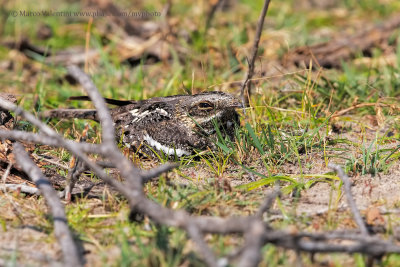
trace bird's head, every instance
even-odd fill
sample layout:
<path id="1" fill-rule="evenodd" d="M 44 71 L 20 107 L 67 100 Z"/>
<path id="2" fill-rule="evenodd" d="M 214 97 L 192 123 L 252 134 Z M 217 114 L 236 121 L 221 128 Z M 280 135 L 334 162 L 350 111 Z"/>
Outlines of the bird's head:
<path id="1" fill-rule="evenodd" d="M 242 107 L 242 103 L 233 96 L 227 93 L 214 91 L 212 92 L 207 92 L 194 95 L 186 99 L 181 103 L 188 117 L 198 126 L 205 129 L 214 129 L 214 119 L 218 122 L 222 122 L 224 124 L 229 122 L 231 124 L 238 122 L 238 115 L 235 110 Z"/>

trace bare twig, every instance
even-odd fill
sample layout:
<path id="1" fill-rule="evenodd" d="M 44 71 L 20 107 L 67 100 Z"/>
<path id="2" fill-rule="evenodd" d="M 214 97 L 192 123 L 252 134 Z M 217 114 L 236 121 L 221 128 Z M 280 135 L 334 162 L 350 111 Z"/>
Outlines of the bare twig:
<path id="1" fill-rule="evenodd" d="M 1 108 L 15 112 L 16 116 L 20 115 L 27 119 L 30 122 L 39 128 L 40 131 L 44 134 L 55 139 L 56 140 L 60 140 L 64 139 L 48 126 L 40 121 L 40 120 L 30 113 L 17 106 L 13 103 L 4 99 L 0 98 L 0 108 Z"/>
<path id="2" fill-rule="evenodd" d="M 204 238 L 202 234 L 196 226 L 196 224 L 192 223 L 188 223 L 186 230 L 189 236 L 194 242 L 197 246 L 200 251 L 203 255 L 204 260 L 205 260 L 208 266 L 213 267 L 217 267 L 218 265 L 217 260 L 214 254 L 210 249 L 204 240 Z"/>
<path id="3" fill-rule="evenodd" d="M 76 66 L 72 65 L 67 68 L 69 73 L 81 84 L 86 91 L 88 95 L 91 99 L 97 111 L 97 116 L 100 121 L 102 125 L 102 139 L 104 144 L 115 144 L 115 133 L 114 124 L 112 120 L 111 115 L 104 99 L 99 93 L 96 87 L 89 77 L 85 74 Z"/>
<path id="4" fill-rule="evenodd" d="M 69 150 L 76 156 L 82 159 L 85 163 L 91 170 L 95 172 L 98 177 L 116 188 L 122 192 L 130 190 L 123 185 L 123 184 L 110 177 L 104 172 L 102 168 L 97 165 L 86 156 L 81 148 L 80 144 L 69 140 L 66 140 L 52 129 L 43 123 L 38 119 L 28 112 L 18 107 L 12 103 L 1 98 L 0 99 L 0 107 L 5 108 L 3 109 L 11 110 L 27 119 L 30 122 L 40 129 L 42 134 L 41 138 L 46 139 L 48 143 L 53 143 L 58 144 L 55 146 L 63 147 Z M 108 147 L 99 146 L 95 146 L 96 147 L 95 151 L 103 155 L 109 155 Z M 0 131 L 0 134 L 5 134 L 5 135 L 13 133 L 15 131 Z M 89 144 L 93 146 L 95 145 Z"/>
<path id="5" fill-rule="evenodd" d="M 272 193 L 269 194 L 264 201 L 255 215 L 258 218 L 262 219 L 263 214 L 269 210 L 273 204 L 276 198 L 280 196 L 281 192 L 280 193 L 280 188 L 279 183 L 277 183 Z"/>
<path id="6" fill-rule="evenodd" d="M 103 154 L 103 152 L 99 146 L 89 143 L 77 143 L 73 141 L 64 139 L 61 143 L 60 140 L 62 139 L 47 136 L 47 135 L 15 130 L 0 130 L 0 139 L 7 139 L 15 141 L 22 141 L 56 147 L 65 147 L 65 144 L 68 144 L 68 146 L 74 146 L 78 147 L 82 152 L 96 154 Z M 1 98 L 0 100 L 0 107 L 1 105 Z"/>
<path id="7" fill-rule="evenodd" d="M 327 166 L 337 172 L 338 176 L 340 177 L 342 181 L 344 186 L 344 190 L 346 195 L 347 201 L 349 205 L 355 220 L 363 235 L 369 235 L 367 228 L 365 224 L 357 207 L 351 192 L 351 183 L 349 177 L 346 175 L 341 167 L 335 164 L 331 163 Z"/>
<path id="8" fill-rule="evenodd" d="M 6 183 L 6 181 L 12 167 L 12 163 L 10 162 L 7 167 L 2 176 L 2 183 Z"/>
<path id="9" fill-rule="evenodd" d="M 68 169 L 68 173 L 66 181 L 66 185 L 64 191 L 64 196 L 66 201 L 71 201 L 71 194 L 73 189 L 81 174 L 87 170 L 86 166 L 82 160 L 78 158 L 74 160 L 71 167 Z"/>
<path id="10" fill-rule="evenodd" d="M 261 249 L 264 244 L 263 239 L 263 235 L 265 232 L 265 226 L 261 221 L 255 220 L 250 226 L 250 228 L 246 230 L 245 235 L 245 243 L 243 252 L 239 262 L 238 266 L 242 267 L 246 267 L 257 266 L 261 260 Z"/>
<path id="11" fill-rule="evenodd" d="M 64 190 L 65 196 L 65 200 L 70 201 L 71 201 L 71 194 L 76 182 L 77 182 L 80 176 L 83 172 L 87 170 L 86 166 L 82 160 L 73 156 L 71 159 L 67 177 L 66 181 L 66 185 Z M 79 142 L 81 143 L 85 141 L 86 141 L 89 127 L 90 126 L 86 125 L 81 137 L 79 138 Z"/>
<path id="12" fill-rule="evenodd" d="M 248 91 L 248 96 L 252 95 L 251 94 L 251 89 L 249 81 L 250 81 L 254 73 L 255 63 L 256 58 L 261 34 L 265 18 L 265 17 L 267 13 L 270 1 L 271 0 L 265 0 L 264 5 L 258 20 L 255 38 L 253 43 L 251 57 L 249 62 L 248 63 L 249 67 L 246 78 L 244 82 L 241 86 L 241 97 L 243 108 L 246 106 L 246 102 L 245 89 L 247 85 Z"/>
<path id="13" fill-rule="evenodd" d="M 64 258 L 64 262 L 66 266 L 83 266 L 83 258 L 78 249 L 75 243 L 72 235 L 69 229 L 63 205 L 60 201 L 56 192 L 53 188 L 48 179 L 44 176 L 39 168 L 35 165 L 26 152 L 21 144 L 15 143 L 13 147 L 13 152 L 16 156 L 17 163 L 18 163 L 27 175 L 29 175 L 38 187 L 46 200 L 47 204 L 50 208 L 54 221 L 54 227 L 55 235 L 62 249 Z"/>
<path id="14" fill-rule="evenodd" d="M 373 256 L 380 256 L 387 253 L 400 253 L 400 247 L 390 242 L 382 240 L 381 239 L 368 236 L 352 231 L 342 232 L 344 231 L 339 231 L 328 233 L 300 233 L 296 234 L 280 231 L 264 232 L 264 244 L 270 243 L 284 248 L 297 250 L 305 252 L 320 253 L 342 252 L 347 253 L 361 253 Z M 348 244 L 338 243 L 339 239 L 341 241 L 349 240 L 355 242 L 352 244 Z"/>
<path id="15" fill-rule="evenodd" d="M 218 0 L 217 3 L 216 3 L 213 5 L 212 6 L 209 13 L 207 17 L 204 33 L 204 35 L 206 35 L 209 28 L 210 27 L 216 12 L 220 7 L 224 5 L 224 2 L 227 0 Z"/>
<path id="16" fill-rule="evenodd" d="M 304 62 L 308 69 L 310 63 L 314 64 L 318 61 L 318 65 L 324 68 L 342 68 L 342 62 L 351 59 L 361 51 L 365 54 L 371 53 L 376 48 L 387 49 L 387 44 L 389 39 L 400 26 L 400 13 L 397 13 L 386 19 L 385 22 L 379 25 L 362 25 L 362 29 L 357 29 L 349 35 L 347 34 L 340 34 L 335 38 L 327 42 L 299 47 L 285 54 L 283 58 L 283 61 L 285 65 L 291 64 L 300 65 Z"/>
<path id="17" fill-rule="evenodd" d="M 111 115 L 104 99 L 100 94 L 90 78 L 76 66 L 69 66 L 68 71 L 75 79 L 79 81 L 87 93 L 95 107 L 97 111 L 97 116 L 102 126 L 102 150 L 107 152 L 110 159 L 117 169 L 121 170 L 121 175 L 126 178 L 129 184 L 133 188 L 128 188 L 119 183 L 114 182 L 114 186 L 118 186 L 120 191 L 126 195 L 133 194 L 131 189 L 136 188 L 135 194 L 143 194 L 142 189 L 142 181 L 139 170 L 133 166 L 129 160 L 127 160 L 119 150 L 115 142 L 115 130 Z M 109 179 L 102 170 L 102 174 L 105 179 Z M 101 170 L 97 169 L 96 173 Z"/>
<path id="18" fill-rule="evenodd" d="M 157 178 L 162 174 L 179 166 L 176 164 L 172 164 L 168 163 L 170 164 L 165 164 L 152 169 L 144 172 L 141 172 L 141 175 L 143 183 L 145 183 L 152 180 L 153 179 Z"/>
<path id="19" fill-rule="evenodd" d="M 32 195 L 39 194 L 39 192 L 38 188 L 34 187 L 24 184 L 3 184 L 1 185 L 0 186 L 0 190 L 4 190 L 19 191 L 23 193 L 32 194 Z"/>
<path id="20" fill-rule="evenodd" d="M 48 158 L 44 156 L 39 155 L 35 153 L 31 154 L 31 156 L 36 160 L 40 160 L 50 163 L 52 165 L 54 165 L 65 170 L 68 170 L 68 166 L 65 165 L 58 162 L 53 159 Z"/>
<path id="21" fill-rule="evenodd" d="M 92 150 L 104 156 L 111 166 L 118 169 L 122 177 L 126 179 L 125 184 L 108 176 L 100 166 L 90 160 L 84 153 L 90 151 L 83 144 L 65 140 L 51 129 L 44 127 L 43 123 L 35 119 L 28 113 L 12 105 L 0 100 L 0 107 L 5 106 L 15 111 L 16 110 L 42 131 L 37 135 L 28 135 L 12 131 L 0 131 L 0 137 L 12 136 L 15 141 L 19 135 L 26 139 L 30 138 L 38 142 L 42 140 L 48 144 L 66 148 L 75 156 L 81 160 L 101 179 L 112 186 L 119 192 L 126 197 L 132 210 L 146 215 L 155 222 L 162 225 L 177 227 L 185 230 L 197 246 L 207 264 L 211 266 L 218 264 L 217 258 L 204 241 L 203 235 L 210 233 L 223 235 L 234 234 L 244 235 L 245 243 L 240 251 L 239 266 L 256 266 L 261 260 L 261 247 L 266 244 L 272 244 L 287 249 L 292 249 L 299 252 L 332 252 L 361 253 L 375 257 L 388 253 L 400 253 L 400 247 L 390 242 L 379 238 L 366 235 L 366 229 L 363 230 L 361 217 L 357 210 L 353 214 L 361 219 L 360 231 L 354 230 L 345 232 L 317 233 L 293 233 L 273 229 L 262 221 L 262 214 L 270 208 L 279 191 L 275 190 L 273 194 L 269 195 L 254 216 L 242 216 L 225 218 L 205 216 L 192 216 L 185 211 L 169 209 L 147 198 L 143 191 L 143 183 L 176 166 L 173 165 L 164 165 L 146 172 L 140 171 L 118 150 L 114 138 L 114 129 L 106 127 L 113 124 L 107 108 L 97 89 L 87 76 L 77 68 L 71 67 L 78 81 L 82 81 L 84 86 L 96 107 L 102 127 L 103 135 L 103 143 L 91 146 Z M 344 181 L 346 192 L 350 194 L 348 199 L 352 199 L 350 189 L 350 184 Z M 26 172 L 32 175 L 41 175 L 39 168 L 30 166 L 36 173 Z M 339 175 L 342 179 L 343 170 Z M 338 241 L 352 241 L 350 242 L 336 242 Z M 23 162 L 28 161 L 19 159 Z"/>
<path id="22" fill-rule="evenodd" d="M 350 111 L 358 108 L 370 106 L 375 107 L 388 107 L 399 110 L 399 108 L 394 105 L 387 104 L 377 102 L 379 103 L 362 103 L 354 105 L 350 107 L 336 112 L 332 114 L 331 118 L 342 116 Z"/>

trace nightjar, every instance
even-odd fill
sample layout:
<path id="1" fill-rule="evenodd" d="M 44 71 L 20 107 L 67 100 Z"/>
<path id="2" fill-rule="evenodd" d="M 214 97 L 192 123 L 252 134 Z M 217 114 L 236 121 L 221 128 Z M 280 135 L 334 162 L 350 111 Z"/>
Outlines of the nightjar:
<path id="1" fill-rule="evenodd" d="M 242 107 L 241 103 L 231 95 L 226 93 L 214 91 L 191 95 L 179 95 L 164 97 L 157 97 L 139 101 L 105 99 L 107 103 L 118 106 L 110 110 L 117 132 L 118 137 L 126 146 L 143 154 L 154 157 L 155 153 L 169 157 L 181 157 L 185 155 L 190 155 L 196 150 L 200 151 L 209 148 L 214 149 L 217 138 L 217 129 L 223 137 L 227 136 L 233 139 L 235 127 L 239 124 L 239 116 L 235 109 Z M 42 117 L 73 118 L 83 118 L 96 120 L 96 110 L 64 109 L 46 111 Z M 72 97 L 71 100 L 89 100 L 87 96 L 81 97 Z"/>

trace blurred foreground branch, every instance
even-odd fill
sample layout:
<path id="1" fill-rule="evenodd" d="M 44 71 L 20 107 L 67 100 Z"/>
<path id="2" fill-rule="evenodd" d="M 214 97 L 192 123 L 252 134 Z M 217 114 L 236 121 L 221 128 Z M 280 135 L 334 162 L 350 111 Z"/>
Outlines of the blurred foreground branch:
<path id="1" fill-rule="evenodd" d="M 362 253 L 372 257 L 378 257 L 390 253 L 400 253 L 400 246 L 375 236 L 367 236 L 357 214 L 355 217 L 360 226 L 361 231 L 357 229 L 324 233 L 289 232 L 273 229 L 270 225 L 263 221 L 262 215 L 272 207 L 274 201 L 279 195 L 279 188 L 262 203 L 258 212 L 252 216 L 234 216 L 225 218 L 208 216 L 194 216 L 183 210 L 175 210 L 167 208 L 149 199 L 145 194 L 143 188 L 144 183 L 177 166 L 169 164 L 144 172 L 135 167 L 131 161 L 124 156 L 118 148 L 115 141 L 115 129 L 108 109 L 104 100 L 89 77 L 76 66 L 72 66 L 67 69 L 71 75 L 80 82 L 95 105 L 102 128 L 102 144 L 88 144 L 84 142 L 75 142 L 64 138 L 31 114 L 23 110 L 10 102 L 0 98 L 0 108 L 10 110 L 22 116 L 41 130 L 36 134 L 18 131 L 6 130 L 0 130 L 0 138 L 23 141 L 60 147 L 67 149 L 101 179 L 113 187 L 128 200 L 132 214 L 138 214 L 145 215 L 158 224 L 183 229 L 197 246 L 205 262 L 210 266 L 218 266 L 226 264 L 230 261 L 237 260 L 238 266 L 257 266 L 262 259 L 262 247 L 267 244 L 272 244 L 287 249 L 292 249 L 299 252 L 318 253 L 342 252 L 347 253 Z M 63 218 L 55 220 L 56 234 L 59 238 L 66 264 L 73 260 L 75 266 L 79 266 L 81 262 L 76 251 L 70 249 L 70 241 L 66 242 L 65 239 L 71 240 L 68 236 L 59 237 L 57 229 L 61 227 L 59 223 L 64 223 L 62 227 L 66 230 L 66 220 L 64 211 L 57 197 L 48 182 L 42 182 L 37 185 L 46 198 L 52 199 L 49 205 L 58 212 L 53 218 Z M 222 235 L 237 234 L 244 236 L 244 244 L 233 256 L 228 259 L 215 254 L 204 240 L 204 235 L 209 233 Z M 45 181 L 38 167 L 34 166 L 20 144 L 15 144 L 14 152 L 25 172 L 35 181 Z M 125 182 L 121 182 L 107 175 L 100 165 L 88 158 L 87 153 L 98 154 L 104 157 L 114 167 L 119 171 Z M 76 255 L 75 259 L 69 256 L 71 253 Z M 346 185 L 346 193 L 351 194 Z"/>
<path id="2" fill-rule="evenodd" d="M 78 248 L 69 229 L 64 208 L 59 198 L 57 193 L 47 178 L 43 175 L 41 171 L 30 158 L 20 143 L 16 142 L 13 147 L 13 153 L 15 154 L 17 163 L 19 164 L 24 171 L 35 183 L 46 200 L 47 204 L 50 208 L 54 223 L 54 231 L 63 253 L 64 259 L 65 266 L 77 266 L 75 267 L 83 266 L 83 257 L 79 252 Z"/>

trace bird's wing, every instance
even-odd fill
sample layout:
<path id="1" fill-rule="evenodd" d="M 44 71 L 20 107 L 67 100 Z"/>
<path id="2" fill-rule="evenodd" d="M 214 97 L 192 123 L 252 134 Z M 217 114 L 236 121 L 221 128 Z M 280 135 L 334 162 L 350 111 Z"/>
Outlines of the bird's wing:
<path id="1" fill-rule="evenodd" d="M 206 147 L 210 145 L 209 140 L 205 137 L 195 134 L 192 129 L 187 127 L 187 125 L 181 124 L 175 121 L 163 121 L 150 126 L 143 132 L 143 140 L 151 147 L 155 150 L 163 151 L 164 154 L 169 155 L 178 155 L 179 157 L 183 155 L 188 155 L 192 154 L 193 149 L 197 149 L 201 150 L 206 149 Z"/>
<path id="2" fill-rule="evenodd" d="M 138 128 L 142 128 L 149 124 L 167 120 L 173 119 L 173 108 L 170 104 L 163 102 L 141 101 L 136 103 L 128 105 L 115 108 L 111 110 L 111 113 L 115 123 L 122 126 L 126 127 L 126 125 L 134 125 L 131 127 Z"/>

